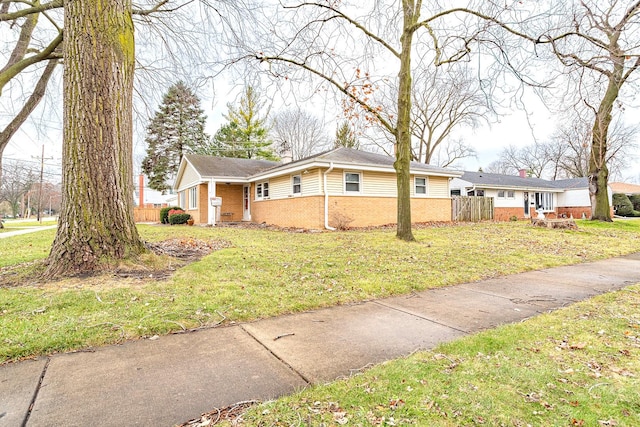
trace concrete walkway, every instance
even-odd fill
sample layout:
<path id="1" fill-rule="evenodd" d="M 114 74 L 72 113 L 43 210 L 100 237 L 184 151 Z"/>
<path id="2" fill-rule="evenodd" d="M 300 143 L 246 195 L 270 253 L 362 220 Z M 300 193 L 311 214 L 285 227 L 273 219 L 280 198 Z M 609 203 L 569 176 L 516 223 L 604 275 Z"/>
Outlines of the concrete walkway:
<path id="1" fill-rule="evenodd" d="M 171 426 L 198 417 L 202 413 L 250 399 L 266 400 L 294 392 L 312 383 L 321 383 L 354 373 L 369 365 L 406 355 L 418 349 L 428 349 L 461 336 L 509 322 L 514 322 L 606 292 L 640 282 L 640 253 L 608 260 L 525 273 L 359 304 L 261 320 L 256 322 L 216 328 L 99 348 L 91 351 L 64 354 L 0 366 L 0 426 Z"/>
<path id="2" fill-rule="evenodd" d="M 58 225 L 52 225 L 48 226 L 25 227 L 19 230 L 3 232 L 0 232 L 0 239 L 14 236 L 19 235 L 31 233 L 43 230 L 55 229 Z"/>

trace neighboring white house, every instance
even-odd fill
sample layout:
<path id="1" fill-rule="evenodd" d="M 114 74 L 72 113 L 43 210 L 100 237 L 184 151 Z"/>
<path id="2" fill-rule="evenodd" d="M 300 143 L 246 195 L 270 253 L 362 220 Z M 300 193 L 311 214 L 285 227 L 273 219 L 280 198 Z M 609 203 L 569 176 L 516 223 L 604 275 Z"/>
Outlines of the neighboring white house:
<path id="1" fill-rule="evenodd" d="M 452 195 L 493 197 L 494 201 L 494 220 L 503 221 L 515 217 L 520 219 L 529 218 L 541 209 L 547 215 L 563 217 L 586 218 L 591 217 L 591 204 L 589 194 L 587 178 L 579 178 L 553 181 L 537 178 L 526 177 L 523 172 L 518 176 L 478 172 L 465 172 L 462 177 L 452 179 L 450 186 Z M 611 190 L 609 190 L 609 199 L 611 204 Z"/>
<path id="2" fill-rule="evenodd" d="M 174 192 L 170 192 L 167 194 L 148 188 L 146 182 L 146 177 L 141 174 L 138 178 L 138 182 L 134 190 L 134 206 L 142 208 L 159 208 L 168 206 L 171 204 L 176 204 L 177 196 Z"/>

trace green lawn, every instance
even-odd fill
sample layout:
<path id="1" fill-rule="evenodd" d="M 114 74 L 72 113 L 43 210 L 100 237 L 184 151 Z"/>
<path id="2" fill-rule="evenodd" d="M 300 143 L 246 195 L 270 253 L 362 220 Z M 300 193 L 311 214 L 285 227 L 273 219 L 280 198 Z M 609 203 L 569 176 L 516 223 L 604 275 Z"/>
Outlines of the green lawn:
<path id="1" fill-rule="evenodd" d="M 407 243 L 395 239 L 395 230 L 376 230 L 322 233 L 290 233 L 263 229 L 207 228 L 179 226 L 139 226 L 140 234 L 148 241 L 160 241 L 172 237 L 225 241 L 231 245 L 183 268 L 175 262 L 176 273 L 167 280 L 116 277 L 112 275 L 68 279 L 50 283 L 38 283 L 33 273 L 41 267 L 39 261 L 47 256 L 55 231 L 49 230 L 0 240 L 0 281 L 14 284 L 0 288 L 0 363 L 21 358 L 106 344 L 184 329 L 215 325 L 221 322 L 243 321 L 398 294 L 546 267 L 576 263 L 640 251 L 640 222 L 620 221 L 610 224 L 579 222 L 580 231 L 564 231 L 532 227 L 525 223 L 491 223 L 428 227 L 415 230 L 417 243 Z M 18 276 L 21 286 L 14 286 Z"/>
<path id="2" fill-rule="evenodd" d="M 222 422 L 222 426 L 435 426 L 640 426 L 640 284 L 516 324 L 501 327 L 438 346 L 432 351 L 416 353 L 406 358 L 384 363 L 352 378 L 310 388 L 294 395 L 253 407 L 233 424 Z M 214 420 L 219 414 L 214 411 L 208 419 Z"/>

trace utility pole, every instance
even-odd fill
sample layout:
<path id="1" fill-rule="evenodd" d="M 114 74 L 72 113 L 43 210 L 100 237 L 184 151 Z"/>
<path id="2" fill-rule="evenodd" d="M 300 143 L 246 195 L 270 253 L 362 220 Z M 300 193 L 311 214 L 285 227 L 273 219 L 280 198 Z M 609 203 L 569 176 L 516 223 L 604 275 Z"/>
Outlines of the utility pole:
<path id="1" fill-rule="evenodd" d="M 38 202 L 37 219 L 41 224 L 42 222 L 41 212 L 42 200 L 43 178 L 44 160 L 44 143 L 42 146 L 41 164 L 40 177 L 39 189 Z"/>
<path id="2" fill-rule="evenodd" d="M 45 158 L 44 153 L 45 148 L 43 143 L 42 148 L 42 153 L 40 157 L 39 157 L 41 165 L 40 174 L 39 187 L 38 192 L 37 215 L 37 219 L 41 224 L 42 220 L 41 215 L 42 204 L 43 184 L 44 162 Z M 32 158 L 38 159 L 38 157 L 32 156 Z M 51 157 L 47 159 L 54 159 Z"/>

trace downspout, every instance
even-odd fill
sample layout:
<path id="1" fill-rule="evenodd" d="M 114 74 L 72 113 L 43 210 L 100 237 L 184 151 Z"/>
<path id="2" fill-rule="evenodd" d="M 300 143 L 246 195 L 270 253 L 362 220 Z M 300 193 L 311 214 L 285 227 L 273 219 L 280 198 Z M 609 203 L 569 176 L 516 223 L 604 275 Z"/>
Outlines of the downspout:
<path id="1" fill-rule="evenodd" d="M 330 166 L 323 174 L 323 179 L 324 201 L 324 223 L 325 229 L 333 231 L 337 230 L 333 227 L 329 226 L 329 220 L 328 216 L 329 212 L 329 196 L 327 188 L 327 178 L 328 174 L 332 171 L 334 167 L 333 162 L 330 162 Z"/>

